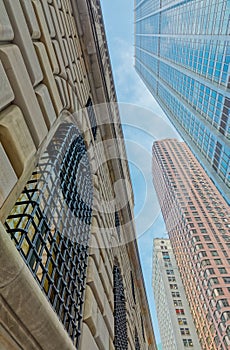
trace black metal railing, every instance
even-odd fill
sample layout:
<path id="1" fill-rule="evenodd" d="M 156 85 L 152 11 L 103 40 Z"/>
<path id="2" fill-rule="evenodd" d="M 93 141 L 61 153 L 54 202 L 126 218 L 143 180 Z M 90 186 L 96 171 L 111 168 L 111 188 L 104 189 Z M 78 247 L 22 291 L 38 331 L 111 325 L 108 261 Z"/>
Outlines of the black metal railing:
<path id="1" fill-rule="evenodd" d="M 124 289 L 122 277 L 120 270 L 120 268 L 116 265 L 115 264 L 113 269 L 114 287 L 114 332 L 115 330 L 114 342 L 115 350 L 127 350 L 128 348 L 127 326 L 126 311 L 126 306 Z"/>
<path id="2" fill-rule="evenodd" d="M 91 224 L 93 191 L 89 161 L 84 141 L 77 127 L 68 123 L 63 123 L 58 129 L 40 159 L 36 168 L 12 210 L 5 223 L 6 228 L 17 248 L 34 277 L 46 295 L 53 308 L 73 341 L 74 345 L 78 347 L 82 314 L 88 255 L 88 244 Z"/>

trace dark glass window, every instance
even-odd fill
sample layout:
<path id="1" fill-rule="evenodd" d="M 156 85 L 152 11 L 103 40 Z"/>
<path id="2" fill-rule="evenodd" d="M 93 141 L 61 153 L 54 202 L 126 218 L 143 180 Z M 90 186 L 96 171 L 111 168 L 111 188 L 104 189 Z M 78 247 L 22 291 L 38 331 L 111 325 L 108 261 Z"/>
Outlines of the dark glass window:
<path id="1" fill-rule="evenodd" d="M 138 334 L 136 328 L 135 329 L 135 350 L 141 350 L 139 340 Z"/>
<path id="2" fill-rule="evenodd" d="M 143 320 L 142 316 L 140 314 L 141 320 L 142 334 L 144 342 L 145 342 L 145 334 Z"/>
<path id="3" fill-rule="evenodd" d="M 95 140 L 96 140 L 97 128 L 97 124 L 95 112 L 93 107 L 92 100 L 89 98 L 87 102 L 86 107 L 90 123 L 92 132 L 94 139 Z"/>
<path id="4" fill-rule="evenodd" d="M 115 333 L 114 342 L 115 350 L 128 350 L 127 326 L 126 312 L 125 297 L 123 282 L 121 274 L 120 269 L 117 265 L 114 265 L 113 273 L 114 283 L 114 329 Z"/>
<path id="5" fill-rule="evenodd" d="M 132 292 L 134 303 L 136 304 L 135 288 L 133 277 L 132 272 L 131 270 L 131 272 L 131 282 Z"/>
<path id="6" fill-rule="evenodd" d="M 121 240 L 120 231 L 120 222 L 119 215 L 117 211 L 115 211 L 115 225 L 119 241 Z"/>

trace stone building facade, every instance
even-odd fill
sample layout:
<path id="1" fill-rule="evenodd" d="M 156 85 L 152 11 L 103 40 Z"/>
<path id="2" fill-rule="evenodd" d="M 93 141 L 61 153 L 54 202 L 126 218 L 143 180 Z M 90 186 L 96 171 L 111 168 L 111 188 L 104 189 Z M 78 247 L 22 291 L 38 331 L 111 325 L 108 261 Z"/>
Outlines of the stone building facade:
<path id="1" fill-rule="evenodd" d="M 186 348 L 190 348 L 190 350 L 201 350 L 197 335 L 183 285 L 173 252 L 171 244 L 169 239 L 155 238 L 153 244 L 153 274 L 152 283 L 160 334 L 161 334 L 162 350 L 183 350 Z"/>
<path id="2" fill-rule="evenodd" d="M 156 347 L 140 264 L 133 221 L 133 196 L 116 98 L 110 62 L 99 0 L 0 0 L 0 162 L 1 166 L 0 179 L 0 348 L 5 350 L 12 349 L 44 350 L 59 349 L 156 349 Z"/>

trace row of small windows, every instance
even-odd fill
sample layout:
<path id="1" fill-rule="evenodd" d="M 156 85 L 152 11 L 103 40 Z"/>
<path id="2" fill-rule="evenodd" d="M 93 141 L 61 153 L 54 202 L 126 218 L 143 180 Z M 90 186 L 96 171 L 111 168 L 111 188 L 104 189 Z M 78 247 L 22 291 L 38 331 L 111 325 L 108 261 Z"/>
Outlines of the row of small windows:
<path id="1" fill-rule="evenodd" d="M 218 277 L 213 277 L 211 278 L 210 278 L 208 282 L 208 286 L 211 286 L 215 284 L 220 284 L 220 281 Z M 230 277 L 222 277 L 222 279 L 225 285 L 226 284 L 230 284 Z"/>

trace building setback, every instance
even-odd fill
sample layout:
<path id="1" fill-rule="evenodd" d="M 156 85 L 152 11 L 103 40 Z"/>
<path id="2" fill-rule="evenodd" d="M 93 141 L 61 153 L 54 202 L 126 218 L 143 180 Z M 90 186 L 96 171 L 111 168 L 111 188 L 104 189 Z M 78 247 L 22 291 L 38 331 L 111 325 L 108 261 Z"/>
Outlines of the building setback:
<path id="1" fill-rule="evenodd" d="M 229 78 L 230 44 L 229 32 L 230 28 L 229 20 L 230 4 L 229 0 L 220 0 L 202 1 L 198 0 L 188 1 L 148 0 L 144 1 L 136 0 L 135 5 L 135 67 L 138 73 L 177 130 L 188 145 L 229 204 L 230 204 L 230 120 L 229 113 L 230 103 Z"/>
<path id="2" fill-rule="evenodd" d="M 0 215 L 0 348 L 6 350 L 54 350 L 88 349 L 92 350 L 147 349 L 156 350 L 156 347 L 140 264 L 133 221 L 133 197 L 120 122 L 119 111 L 115 104 L 116 96 L 99 0 L 0 0 Z M 114 185 L 118 181 L 121 185 L 114 194 Z"/>
<path id="3" fill-rule="evenodd" d="M 183 350 L 187 348 L 198 350 L 201 349 L 193 322 L 189 306 L 185 294 L 184 288 L 169 239 L 160 239 L 154 239 L 153 258 L 153 277 L 152 282 L 157 315 L 161 337 L 162 347 L 163 350 Z"/>
<path id="4" fill-rule="evenodd" d="M 221 195 L 185 143 L 168 139 L 153 143 L 153 180 L 175 257 L 188 300 L 200 343 L 203 350 L 225 350 L 230 348 L 230 256 L 229 252 L 230 244 L 230 231 L 229 208 Z"/>

